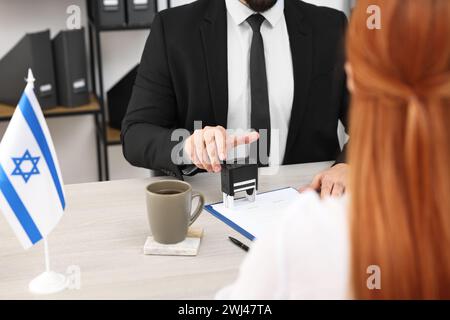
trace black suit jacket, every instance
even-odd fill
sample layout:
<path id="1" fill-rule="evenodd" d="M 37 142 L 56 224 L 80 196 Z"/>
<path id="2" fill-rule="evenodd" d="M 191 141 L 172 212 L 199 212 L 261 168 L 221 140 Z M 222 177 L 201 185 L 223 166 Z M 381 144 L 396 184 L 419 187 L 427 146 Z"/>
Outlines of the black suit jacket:
<path id="1" fill-rule="evenodd" d="M 172 131 L 178 127 L 193 131 L 194 121 L 202 120 L 204 126 L 227 126 L 228 99 L 227 54 L 227 12 L 224 0 L 199 0 L 193 3 L 163 11 L 156 15 L 142 58 L 132 95 L 122 127 L 123 154 L 132 165 L 158 170 L 181 177 L 182 169 L 171 161 L 172 148 L 179 142 L 171 140 Z M 288 164 L 336 160 L 340 162 L 344 161 L 345 151 L 341 152 L 338 141 L 337 132 L 338 118 L 346 125 L 348 99 L 344 68 L 343 42 L 347 19 L 343 13 L 333 9 L 311 5 L 298 0 L 285 0 L 285 15 L 292 54 L 294 73 L 294 97 L 284 163 Z"/>

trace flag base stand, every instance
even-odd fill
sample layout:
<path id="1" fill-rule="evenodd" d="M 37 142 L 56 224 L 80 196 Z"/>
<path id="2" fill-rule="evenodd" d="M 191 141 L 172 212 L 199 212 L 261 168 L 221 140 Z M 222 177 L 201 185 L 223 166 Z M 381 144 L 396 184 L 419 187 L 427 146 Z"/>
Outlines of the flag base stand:
<path id="1" fill-rule="evenodd" d="M 41 274 L 34 279 L 29 283 L 29 289 L 31 293 L 38 294 L 49 294 L 56 293 L 62 291 L 67 287 L 67 283 L 66 278 L 64 275 L 51 271 L 46 271 Z"/>
<path id="2" fill-rule="evenodd" d="M 68 283 L 65 276 L 50 270 L 50 265 L 48 243 L 46 237 L 43 240 L 44 245 L 45 263 L 46 267 L 46 271 L 41 274 L 32 280 L 29 284 L 29 289 L 31 293 L 38 294 L 51 294 L 63 291 L 68 285 Z"/>

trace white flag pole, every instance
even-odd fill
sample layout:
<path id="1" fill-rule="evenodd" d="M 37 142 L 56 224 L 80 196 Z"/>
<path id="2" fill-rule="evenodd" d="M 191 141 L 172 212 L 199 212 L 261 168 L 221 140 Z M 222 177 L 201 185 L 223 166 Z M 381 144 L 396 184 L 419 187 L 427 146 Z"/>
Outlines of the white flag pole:
<path id="1" fill-rule="evenodd" d="M 49 254 L 48 243 L 47 238 L 44 238 L 44 246 L 45 262 L 46 272 L 50 272 L 50 263 Z"/>
<path id="2" fill-rule="evenodd" d="M 45 237 L 43 240 L 44 249 L 45 265 L 45 272 L 44 272 L 32 280 L 29 284 L 29 289 L 32 293 L 39 294 L 49 294 L 56 293 L 62 291 L 67 287 L 67 283 L 66 278 L 64 275 L 51 271 L 50 266 L 49 251 L 48 246 L 48 242 Z"/>
<path id="3" fill-rule="evenodd" d="M 45 272 L 44 272 L 32 280 L 29 284 L 29 289 L 32 293 L 39 294 L 49 294 L 56 293 L 62 291 L 67 287 L 66 277 L 63 275 L 50 270 L 50 262 L 48 244 L 47 238 L 44 238 L 43 241 L 44 248 L 45 268 Z M 34 88 L 34 83 L 35 79 L 31 69 L 28 69 L 27 86 L 31 86 L 31 88 Z"/>
<path id="4" fill-rule="evenodd" d="M 30 67 L 28 70 L 28 75 L 26 79 L 25 79 L 27 83 L 27 85 L 30 85 L 33 89 L 34 87 L 34 85 L 35 79 L 33 75 L 32 70 Z"/>

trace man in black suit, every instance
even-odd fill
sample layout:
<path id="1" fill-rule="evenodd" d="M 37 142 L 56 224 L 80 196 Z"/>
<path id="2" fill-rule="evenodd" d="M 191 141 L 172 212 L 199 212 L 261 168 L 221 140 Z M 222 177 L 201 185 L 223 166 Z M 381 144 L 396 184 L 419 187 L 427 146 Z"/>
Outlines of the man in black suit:
<path id="1" fill-rule="evenodd" d="M 337 134 L 338 119 L 346 125 L 348 102 L 345 80 L 343 47 L 346 19 L 343 13 L 329 8 L 319 7 L 296 0 L 199 0 L 190 4 L 160 12 L 156 16 L 145 48 L 126 116 L 123 122 L 122 137 L 124 155 L 129 162 L 136 166 L 158 170 L 179 177 L 202 170 L 217 172 L 221 171 L 220 163 L 227 159 L 229 151 L 238 145 L 252 143 L 261 136 L 264 140 L 260 147 L 263 151 L 256 157 L 259 163 L 268 165 L 301 163 L 336 160 L 334 167 L 317 176 L 310 187 L 321 191 L 323 195 L 341 195 L 345 190 L 347 167 L 345 163 L 345 150 L 340 150 Z M 184 155 L 184 162 L 173 159 L 180 144 Z M 181 144 L 176 133 L 180 128 L 188 131 Z M 229 133 L 227 129 L 244 130 L 240 135 Z M 201 127 L 194 127 L 194 121 L 201 121 Z M 264 157 L 265 151 L 270 150 L 268 157 Z M 247 132 L 251 128 L 257 132 Z"/>

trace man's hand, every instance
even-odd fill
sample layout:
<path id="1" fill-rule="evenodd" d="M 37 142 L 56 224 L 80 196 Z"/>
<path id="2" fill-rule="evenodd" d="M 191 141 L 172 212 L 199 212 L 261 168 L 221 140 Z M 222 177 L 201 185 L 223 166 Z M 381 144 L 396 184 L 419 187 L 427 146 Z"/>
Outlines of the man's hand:
<path id="1" fill-rule="evenodd" d="M 315 176 L 315 177 L 310 185 L 299 189 L 299 192 L 303 192 L 311 189 L 320 192 L 322 198 L 328 196 L 334 196 L 338 197 L 344 195 L 347 186 L 348 164 L 337 164 L 329 169 Z"/>
<path id="2" fill-rule="evenodd" d="M 226 131 L 226 129 L 220 126 L 214 127 L 208 127 L 208 126 L 200 130 L 196 130 L 186 141 L 184 146 L 184 150 L 187 154 L 194 165 L 209 172 L 221 172 L 221 161 L 225 161 L 227 156 L 228 151 L 239 145 L 253 143 L 259 139 L 259 134 L 256 132 L 249 133 L 241 136 L 237 136 L 229 135 Z"/>

